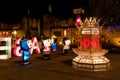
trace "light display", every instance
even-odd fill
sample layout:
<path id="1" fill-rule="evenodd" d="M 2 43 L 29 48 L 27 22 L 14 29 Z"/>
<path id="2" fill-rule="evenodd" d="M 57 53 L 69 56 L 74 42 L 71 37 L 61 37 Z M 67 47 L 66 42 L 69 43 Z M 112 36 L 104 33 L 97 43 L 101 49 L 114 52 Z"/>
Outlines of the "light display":
<path id="1" fill-rule="evenodd" d="M 79 27 L 83 24 L 82 23 L 80 16 L 77 16 L 77 18 L 75 24 L 75 25 Z"/>
<path id="2" fill-rule="evenodd" d="M 52 42 L 51 39 L 50 39 L 47 37 L 42 40 L 43 44 L 43 59 L 47 60 L 50 59 L 51 46 Z"/>
<path id="3" fill-rule="evenodd" d="M 36 52 L 36 53 L 40 53 L 40 50 L 37 39 L 36 37 L 32 37 L 32 49 L 31 47 L 30 51 L 32 54 L 34 49 Z"/>
<path id="4" fill-rule="evenodd" d="M 64 43 L 63 48 L 63 54 L 68 55 L 68 52 L 70 48 L 70 44 L 71 42 L 69 38 L 68 37 L 64 37 L 63 40 L 63 45 Z"/>
<path id="5" fill-rule="evenodd" d="M 12 35 L 11 32 L 6 31 L 2 31 L 1 33 L 0 31 L 0 36 L 3 37 L 10 37 Z"/>
<path id="6" fill-rule="evenodd" d="M 78 38 L 79 39 L 78 42 L 78 48 L 73 48 L 74 53 L 78 55 L 78 56 L 74 58 L 72 64 L 73 62 L 73 67 L 76 68 L 83 70 L 96 71 L 101 71 L 108 70 L 110 67 L 109 68 L 110 64 L 110 60 L 108 59 L 104 56 L 108 51 L 109 50 L 102 49 L 101 44 L 101 39 L 102 27 L 99 26 L 99 19 L 98 22 L 96 18 L 89 17 L 91 18 L 87 19 L 87 17 L 84 22 L 80 25 L 83 27 L 78 27 L 80 26 L 76 25 L 78 29 L 79 33 Z"/>
<path id="7" fill-rule="evenodd" d="M 56 39 L 52 39 L 52 45 L 51 46 L 53 51 L 56 51 L 57 47 Z"/>
<path id="8" fill-rule="evenodd" d="M 94 50 L 98 49 L 99 47 L 99 38 L 98 37 L 94 37 L 91 42 L 91 45 Z"/>
<path id="9" fill-rule="evenodd" d="M 54 35 L 53 34 L 51 41 L 52 41 L 52 45 L 51 46 L 53 51 L 56 51 L 57 49 L 57 37 Z"/>
<path id="10" fill-rule="evenodd" d="M 5 45 L 3 46 L 2 44 L 0 47 L 0 51 L 2 51 L 6 50 L 5 54 L 1 54 L 0 52 L 0 59 L 6 59 L 11 58 L 11 37 L 0 37 L 0 42 L 5 41 Z"/>
<path id="11" fill-rule="evenodd" d="M 89 49 L 97 50 L 102 46 L 98 45 L 100 44 L 99 37 L 94 36 L 91 38 L 92 37 L 88 37 L 84 36 L 86 37 L 82 37 L 82 39 L 80 39 L 78 47 L 79 48 L 83 50 L 87 50 L 85 49 L 89 50 L 87 49 L 91 50 Z"/>
<path id="12" fill-rule="evenodd" d="M 16 39 L 15 44 L 16 45 L 14 49 L 13 50 L 13 54 L 16 56 L 22 56 L 22 54 L 20 46 L 20 42 L 21 38 L 17 38 L 19 39 Z"/>
<path id="13" fill-rule="evenodd" d="M 91 43 L 90 39 L 87 37 L 86 36 L 83 40 L 83 46 L 86 50 L 87 49 L 90 47 Z"/>
<path id="14" fill-rule="evenodd" d="M 20 45 L 22 53 L 22 64 L 25 65 L 30 63 L 28 61 L 31 55 L 30 50 L 31 47 L 32 49 L 32 41 L 30 40 L 23 39 L 20 41 Z"/>
<path id="15" fill-rule="evenodd" d="M 36 37 L 32 37 L 31 41 L 32 39 L 32 46 L 30 50 L 30 54 L 31 52 L 32 54 L 34 49 L 36 51 L 36 53 L 40 53 L 40 50 L 37 39 Z M 15 52 L 13 54 L 16 56 L 22 56 L 20 44 L 21 38 L 17 38 L 19 39 L 16 39 L 15 44 L 17 46 L 15 46 L 13 51 Z"/>

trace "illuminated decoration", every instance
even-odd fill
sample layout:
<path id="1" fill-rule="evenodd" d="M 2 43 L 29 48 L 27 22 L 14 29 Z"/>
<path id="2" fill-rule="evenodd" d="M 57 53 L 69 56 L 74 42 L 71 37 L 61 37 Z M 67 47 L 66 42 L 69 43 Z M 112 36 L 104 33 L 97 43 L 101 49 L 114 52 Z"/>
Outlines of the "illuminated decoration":
<path id="1" fill-rule="evenodd" d="M 82 34 L 88 34 L 89 36 L 90 32 L 90 28 L 82 28 Z"/>
<path id="2" fill-rule="evenodd" d="M 40 50 L 37 39 L 36 37 L 32 37 L 32 49 L 31 47 L 30 51 L 32 54 L 34 49 L 36 52 L 36 53 L 40 53 Z"/>
<path id="3" fill-rule="evenodd" d="M 52 43 L 51 38 L 50 40 L 47 36 L 46 38 L 44 38 L 42 42 L 43 42 L 43 59 L 47 60 L 50 59 L 51 46 Z"/>
<path id="4" fill-rule="evenodd" d="M 98 50 L 100 48 L 99 41 L 100 43 L 99 38 L 100 37 L 97 37 L 93 36 L 93 38 L 88 36 L 89 37 L 83 37 L 79 42 L 78 48 L 81 48 L 79 49 L 84 50 L 88 49 L 91 50 L 89 49 Z M 92 39 L 91 40 L 91 38 L 92 38 Z"/>
<path id="5" fill-rule="evenodd" d="M 32 41 L 30 40 L 22 39 L 20 42 L 21 49 L 22 53 L 22 64 L 25 65 L 30 63 L 28 61 L 31 55 L 30 50 L 31 47 L 32 49 Z"/>
<path id="6" fill-rule="evenodd" d="M 17 31 L 13 31 L 13 34 L 16 35 L 17 33 Z"/>
<path id="7" fill-rule="evenodd" d="M 15 44 L 16 45 L 14 49 L 13 50 L 13 54 L 16 56 L 22 56 L 22 54 L 20 46 L 20 42 L 21 38 L 17 38 L 19 39 L 16 39 Z"/>
<path id="8" fill-rule="evenodd" d="M 102 27 L 99 26 L 99 20 L 98 20 L 95 18 L 90 17 L 89 19 L 86 18 L 84 22 L 81 25 L 81 27 L 77 26 L 79 34 L 78 37 L 78 48 L 73 48 L 73 52 L 78 55 L 78 56 L 73 59 L 72 61 L 73 67 L 79 69 L 83 70 L 96 71 L 104 71 L 109 69 L 110 67 L 110 60 L 105 57 L 104 55 L 109 52 L 107 51 L 109 50 L 103 49 L 102 50 L 101 43 L 101 39 Z"/>
<path id="9" fill-rule="evenodd" d="M 52 37 L 52 39 L 57 38 L 55 35 L 52 35 L 51 39 Z"/>
<path id="10" fill-rule="evenodd" d="M 52 45 L 51 46 L 53 51 L 56 51 L 57 49 L 57 37 L 54 35 L 53 34 L 51 41 L 52 41 Z"/>
<path id="11" fill-rule="evenodd" d="M 82 22 L 80 16 L 77 16 L 77 18 L 75 24 L 77 27 L 78 28 L 80 28 L 83 23 Z"/>
<path id="12" fill-rule="evenodd" d="M 99 48 L 99 38 L 98 37 L 94 37 L 92 40 L 91 45 L 94 50 Z"/>
<path id="13" fill-rule="evenodd" d="M 3 37 L 8 37 L 12 36 L 11 32 L 6 31 L 2 31 L 1 33 L 0 31 L 0 36 Z"/>
<path id="14" fill-rule="evenodd" d="M 83 46 L 86 50 L 87 49 L 89 48 L 91 44 L 90 45 L 91 42 L 89 38 L 87 37 L 86 36 L 83 40 Z"/>
<path id="15" fill-rule="evenodd" d="M 14 49 L 14 55 L 17 56 L 22 56 L 22 54 L 20 46 L 16 46 Z"/>
<path id="16" fill-rule="evenodd" d="M 22 56 L 20 45 L 21 38 L 17 38 L 19 39 L 16 39 L 15 44 L 17 46 L 15 46 L 13 51 L 14 53 L 13 52 L 14 56 Z M 38 38 L 34 37 L 30 40 L 32 40 L 32 48 L 30 50 L 31 55 L 32 54 L 34 49 L 36 51 L 36 53 L 40 53 L 40 50 L 37 39 Z"/>
<path id="17" fill-rule="evenodd" d="M 1 53 L 0 54 L 0 59 L 7 59 L 11 58 L 11 37 L 0 37 L 0 42 L 4 42 L 6 43 L 2 43 L 4 44 L 0 46 L 0 51 L 5 51 L 5 54 Z"/>
<path id="18" fill-rule="evenodd" d="M 63 40 L 63 45 L 64 43 L 63 48 L 63 54 L 67 55 L 70 48 L 70 44 L 71 42 L 69 38 L 68 37 L 64 37 Z"/>
<path id="19" fill-rule="evenodd" d="M 52 41 L 52 45 L 51 46 L 53 51 L 56 51 L 57 47 L 57 42 L 56 44 L 57 40 L 58 39 L 51 39 Z"/>

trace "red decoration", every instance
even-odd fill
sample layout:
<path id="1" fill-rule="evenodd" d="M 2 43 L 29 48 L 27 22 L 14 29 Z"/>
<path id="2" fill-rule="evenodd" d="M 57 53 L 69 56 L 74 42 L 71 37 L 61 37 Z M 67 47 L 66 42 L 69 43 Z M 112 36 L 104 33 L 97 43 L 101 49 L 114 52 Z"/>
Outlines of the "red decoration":
<path id="1" fill-rule="evenodd" d="M 98 37 L 94 37 L 92 40 L 92 41 L 91 45 L 92 43 L 92 48 L 95 49 L 97 49 L 99 44 L 99 38 Z"/>
<path id="2" fill-rule="evenodd" d="M 80 16 L 78 16 L 76 22 L 75 23 L 78 27 L 81 26 L 81 20 Z"/>
<path id="3" fill-rule="evenodd" d="M 86 36 L 83 40 L 83 47 L 86 49 L 88 49 L 91 43 L 89 38 L 87 37 Z"/>

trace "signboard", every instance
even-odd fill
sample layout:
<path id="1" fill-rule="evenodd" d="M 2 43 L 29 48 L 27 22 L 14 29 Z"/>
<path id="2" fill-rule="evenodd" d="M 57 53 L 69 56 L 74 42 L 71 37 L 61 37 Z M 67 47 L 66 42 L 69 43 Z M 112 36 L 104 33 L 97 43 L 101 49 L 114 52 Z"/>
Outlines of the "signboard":
<path id="1" fill-rule="evenodd" d="M 90 30 L 90 28 L 82 28 L 82 34 L 83 34 L 87 35 L 91 33 Z"/>
<path id="2" fill-rule="evenodd" d="M 99 29 L 97 28 L 92 28 L 92 35 L 99 35 Z"/>

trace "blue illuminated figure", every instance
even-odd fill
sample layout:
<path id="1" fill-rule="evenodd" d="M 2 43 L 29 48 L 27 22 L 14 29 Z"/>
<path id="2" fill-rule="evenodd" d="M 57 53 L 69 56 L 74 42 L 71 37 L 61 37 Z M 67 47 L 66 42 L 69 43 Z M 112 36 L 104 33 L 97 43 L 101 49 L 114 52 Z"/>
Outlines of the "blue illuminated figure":
<path id="1" fill-rule="evenodd" d="M 52 45 L 51 46 L 53 51 L 56 51 L 57 47 L 57 39 L 55 38 L 56 39 L 52 39 Z"/>
<path id="2" fill-rule="evenodd" d="M 23 65 L 28 64 L 30 63 L 28 61 L 30 57 L 31 56 L 30 49 L 32 46 L 32 42 L 33 41 L 24 39 L 20 41 L 20 43 L 22 54 L 22 63 Z"/>

